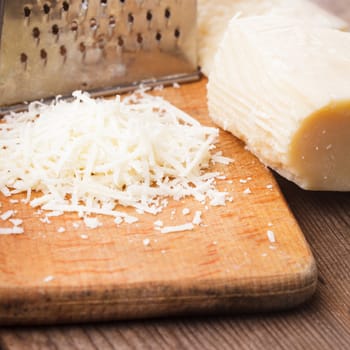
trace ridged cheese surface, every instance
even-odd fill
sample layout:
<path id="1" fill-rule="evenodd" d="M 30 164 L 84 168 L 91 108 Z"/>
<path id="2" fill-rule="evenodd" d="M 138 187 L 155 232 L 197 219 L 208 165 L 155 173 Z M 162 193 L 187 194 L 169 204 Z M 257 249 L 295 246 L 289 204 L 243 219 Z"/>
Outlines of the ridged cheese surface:
<path id="1" fill-rule="evenodd" d="M 346 22 L 307 0 L 219 0 L 215 1 L 211 0 L 198 0 L 198 26 L 199 36 L 198 40 L 199 50 L 199 62 L 204 74 L 208 76 L 211 69 L 216 51 L 231 18 L 235 16 L 244 17 L 266 14 L 285 15 L 312 22 L 318 25 L 340 29 L 344 30 L 348 28 L 348 24 Z"/>

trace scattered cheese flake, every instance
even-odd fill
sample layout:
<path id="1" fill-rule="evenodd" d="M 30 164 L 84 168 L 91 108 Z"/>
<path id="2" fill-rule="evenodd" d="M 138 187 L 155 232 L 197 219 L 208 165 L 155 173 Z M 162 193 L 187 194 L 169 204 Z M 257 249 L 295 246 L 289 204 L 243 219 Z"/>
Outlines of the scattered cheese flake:
<path id="1" fill-rule="evenodd" d="M 143 242 L 144 246 L 149 246 L 150 244 L 150 239 L 146 238 L 148 239 L 144 239 Z"/>
<path id="2" fill-rule="evenodd" d="M 225 205 L 227 199 L 226 197 L 227 193 L 225 192 L 215 192 L 213 195 L 213 197 L 210 202 L 209 204 L 212 206 L 221 206 Z"/>
<path id="3" fill-rule="evenodd" d="M 87 234 L 82 234 L 79 236 L 83 239 L 88 239 L 89 238 Z"/>
<path id="4" fill-rule="evenodd" d="M 14 226 L 18 226 L 22 224 L 23 222 L 23 220 L 21 219 L 9 219 L 9 220 Z"/>
<path id="5" fill-rule="evenodd" d="M 124 221 L 129 224 L 132 224 L 139 221 L 139 219 L 133 216 L 128 216 L 124 218 Z"/>
<path id="6" fill-rule="evenodd" d="M 46 216 L 43 218 L 38 219 L 43 223 L 45 223 L 50 224 L 51 222 L 48 217 L 49 216 Z"/>
<path id="7" fill-rule="evenodd" d="M 270 221 L 268 224 L 269 227 L 272 227 L 273 225 Z"/>
<path id="8" fill-rule="evenodd" d="M 239 182 L 243 184 L 246 184 L 247 182 L 248 181 L 244 179 L 240 179 Z"/>
<path id="9" fill-rule="evenodd" d="M 65 213 L 62 211 L 52 211 L 48 213 L 46 213 L 47 218 L 48 217 L 55 217 L 63 215 Z"/>
<path id="10" fill-rule="evenodd" d="M 182 213 L 184 215 L 188 215 L 190 213 L 190 209 L 188 208 L 183 208 Z"/>
<path id="11" fill-rule="evenodd" d="M 269 184 L 265 187 L 268 189 L 272 189 L 273 187 L 273 185 L 271 184 Z"/>
<path id="12" fill-rule="evenodd" d="M 13 211 L 15 210 L 7 210 L 7 211 L 3 213 L 0 217 L 1 219 L 5 221 L 6 220 L 13 216 L 15 212 Z"/>
<path id="13" fill-rule="evenodd" d="M 66 231 L 67 230 L 63 227 L 59 227 L 57 230 L 58 233 L 62 233 Z"/>
<path id="14" fill-rule="evenodd" d="M 50 275 L 50 276 L 45 277 L 43 281 L 46 283 L 47 283 L 53 280 L 54 278 L 54 277 Z"/>
<path id="15" fill-rule="evenodd" d="M 114 219 L 114 223 L 117 223 L 115 224 L 120 225 L 122 222 L 123 224 L 123 218 L 118 216 Z"/>
<path id="16" fill-rule="evenodd" d="M 247 188 L 242 192 L 245 194 L 251 194 L 252 193 L 250 189 L 251 188 Z"/>
<path id="17" fill-rule="evenodd" d="M 175 217 L 176 213 L 176 209 L 174 209 L 171 211 L 170 218 L 172 221 Z"/>
<path id="18" fill-rule="evenodd" d="M 17 199 L 11 199 L 8 201 L 12 204 L 16 204 L 19 203 L 19 200 Z"/>
<path id="19" fill-rule="evenodd" d="M 72 227 L 76 229 L 80 227 L 80 222 L 73 222 L 72 226 L 74 226 Z"/>
<path id="20" fill-rule="evenodd" d="M 88 216 L 84 217 L 84 221 L 85 225 L 89 228 L 94 229 L 100 226 L 102 226 L 102 224 L 97 217 L 86 217 Z"/>
<path id="21" fill-rule="evenodd" d="M 6 197 L 7 197 L 11 196 L 11 192 L 6 186 L 2 186 L 4 187 L 0 188 L 0 192 Z"/>
<path id="22" fill-rule="evenodd" d="M 188 223 L 184 224 L 175 226 L 166 226 L 160 229 L 161 233 L 165 234 L 167 233 L 178 232 L 192 230 L 194 229 L 194 225 L 192 223 Z"/>
<path id="23" fill-rule="evenodd" d="M 11 228 L 0 228 L 0 235 L 4 235 L 17 234 L 22 234 L 24 231 L 25 230 L 21 227 L 15 226 Z"/>
<path id="24" fill-rule="evenodd" d="M 155 91 L 162 91 L 164 88 L 165 87 L 161 84 L 156 86 L 152 89 Z"/>
<path id="25" fill-rule="evenodd" d="M 199 209 L 198 211 L 196 211 L 193 219 L 192 222 L 195 225 L 199 225 L 202 221 L 201 217 L 202 213 Z"/>
<path id="26" fill-rule="evenodd" d="M 180 84 L 176 82 L 173 83 L 173 88 L 180 88 Z"/>
<path id="27" fill-rule="evenodd" d="M 273 231 L 272 230 L 268 230 L 267 232 L 267 236 L 268 238 L 271 243 L 275 243 L 276 241 L 275 235 Z"/>
<path id="28" fill-rule="evenodd" d="M 154 222 L 154 226 L 157 227 L 162 227 L 164 225 L 163 221 L 159 220 L 158 220 Z"/>
<path id="29" fill-rule="evenodd" d="M 234 162 L 235 160 L 231 158 L 222 156 L 222 151 L 218 152 L 212 156 L 212 160 L 215 164 L 216 163 L 227 165 Z"/>

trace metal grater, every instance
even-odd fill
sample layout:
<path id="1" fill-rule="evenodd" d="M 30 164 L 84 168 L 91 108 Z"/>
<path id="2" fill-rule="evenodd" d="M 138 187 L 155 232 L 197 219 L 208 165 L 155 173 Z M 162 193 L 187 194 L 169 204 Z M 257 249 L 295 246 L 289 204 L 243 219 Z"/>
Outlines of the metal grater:
<path id="1" fill-rule="evenodd" d="M 33 0 L 0 0 L 0 110 L 1 114 L 23 107 L 23 102 L 52 97 L 58 95 L 69 96 L 74 89 L 88 91 L 95 95 L 103 95 L 122 92 L 135 88 L 141 84 L 152 85 L 195 80 L 199 77 L 196 55 L 196 0 Z"/>

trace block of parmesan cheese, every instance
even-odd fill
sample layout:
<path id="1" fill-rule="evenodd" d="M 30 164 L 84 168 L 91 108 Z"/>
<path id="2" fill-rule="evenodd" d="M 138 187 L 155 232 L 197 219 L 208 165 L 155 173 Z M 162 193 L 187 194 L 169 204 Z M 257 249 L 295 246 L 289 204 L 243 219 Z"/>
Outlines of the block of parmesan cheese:
<path id="1" fill-rule="evenodd" d="M 208 77 L 216 51 L 231 18 L 235 16 L 243 17 L 266 14 L 285 15 L 306 20 L 319 25 L 345 30 L 348 29 L 348 25 L 345 21 L 326 11 L 315 4 L 307 0 L 219 0 L 215 1 L 209 0 L 198 0 L 198 47 L 199 63 L 204 74 Z"/>
<path id="2" fill-rule="evenodd" d="M 315 25 L 309 22 L 296 20 L 282 16 L 266 15 L 232 20 L 219 47 L 208 83 L 208 105 L 211 118 L 220 126 L 242 139 L 250 150 L 264 163 L 304 189 L 346 191 L 350 191 L 350 33 Z"/>

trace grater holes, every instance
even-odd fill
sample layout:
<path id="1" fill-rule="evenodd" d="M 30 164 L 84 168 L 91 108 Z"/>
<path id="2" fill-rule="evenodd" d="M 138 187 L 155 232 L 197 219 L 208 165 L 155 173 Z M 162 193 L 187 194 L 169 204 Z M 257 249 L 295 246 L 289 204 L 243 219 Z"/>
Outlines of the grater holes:
<path id="1" fill-rule="evenodd" d="M 43 11 L 45 14 L 49 14 L 49 13 L 51 9 L 50 5 L 47 3 L 46 2 L 43 6 Z"/>
<path id="2" fill-rule="evenodd" d="M 48 55 L 45 49 L 41 49 L 40 52 L 40 58 L 45 61 L 47 60 L 47 57 Z"/>
<path id="3" fill-rule="evenodd" d="M 71 23 L 70 29 L 72 30 L 70 31 L 76 32 L 78 29 L 78 22 L 75 20 L 74 19 Z"/>
<path id="4" fill-rule="evenodd" d="M 65 57 L 67 54 L 67 50 L 65 46 L 63 45 L 61 45 L 59 49 L 59 52 L 61 56 Z"/>
<path id="5" fill-rule="evenodd" d="M 119 47 L 123 47 L 124 45 L 124 40 L 120 35 L 117 40 L 117 43 Z"/>
<path id="6" fill-rule="evenodd" d="M 38 27 L 34 27 L 32 31 L 32 34 L 35 39 L 39 39 L 40 35 L 40 31 Z"/>
<path id="7" fill-rule="evenodd" d="M 136 40 L 139 45 L 141 45 L 142 44 L 144 39 L 143 38 L 142 34 L 140 33 L 138 33 L 136 37 Z"/>
<path id="8" fill-rule="evenodd" d="M 89 3 L 88 5 L 88 0 L 82 0 L 81 3 L 81 10 L 85 11 L 88 9 Z"/>
<path id="9" fill-rule="evenodd" d="M 100 5 L 103 6 L 107 6 L 107 2 L 109 1 L 106 0 L 100 0 Z"/>
<path id="10" fill-rule="evenodd" d="M 162 38 L 162 36 L 161 32 L 158 31 L 155 36 L 156 41 L 160 42 Z"/>
<path id="11" fill-rule="evenodd" d="M 133 24 L 134 22 L 134 15 L 131 13 L 129 13 L 128 16 L 128 20 L 129 24 Z"/>
<path id="12" fill-rule="evenodd" d="M 164 12 L 164 16 L 167 20 L 168 19 L 171 17 L 171 12 L 170 8 L 166 8 Z"/>
<path id="13" fill-rule="evenodd" d="M 99 49 L 103 50 L 105 48 L 106 42 L 104 34 L 100 34 L 97 39 L 97 44 Z"/>
<path id="14" fill-rule="evenodd" d="M 63 1 L 62 6 L 63 11 L 67 12 L 68 11 L 70 6 L 68 1 Z"/>
<path id="15" fill-rule="evenodd" d="M 177 39 L 180 37 L 181 33 L 180 29 L 178 28 L 177 27 L 174 31 L 174 37 Z"/>
<path id="16" fill-rule="evenodd" d="M 79 46 L 79 50 L 81 53 L 85 53 L 86 51 L 86 46 L 84 42 L 80 42 Z"/>
<path id="17" fill-rule="evenodd" d="M 27 18 L 30 17 L 31 13 L 31 8 L 29 6 L 25 6 L 23 9 L 24 18 L 25 17 Z"/>
<path id="18" fill-rule="evenodd" d="M 153 18 L 153 15 L 151 10 L 148 10 L 146 14 L 146 19 L 149 23 Z"/>
<path id="19" fill-rule="evenodd" d="M 20 55 L 20 61 L 22 64 L 26 64 L 28 60 L 28 58 L 27 53 L 26 55 L 23 51 Z"/>
<path id="20" fill-rule="evenodd" d="M 54 35 L 58 35 L 59 33 L 59 28 L 57 24 L 52 25 L 52 29 L 51 27 L 52 33 Z"/>
<path id="21" fill-rule="evenodd" d="M 96 18 L 91 18 L 90 21 L 90 29 L 93 30 L 97 30 L 98 27 Z"/>
<path id="22" fill-rule="evenodd" d="M 112 15 L 109 16 L 109 21 L 108 23 L 110 27 L 114 28 L 116 25 L 116 20 L 114 16 Z"/>

